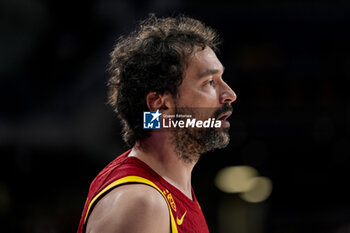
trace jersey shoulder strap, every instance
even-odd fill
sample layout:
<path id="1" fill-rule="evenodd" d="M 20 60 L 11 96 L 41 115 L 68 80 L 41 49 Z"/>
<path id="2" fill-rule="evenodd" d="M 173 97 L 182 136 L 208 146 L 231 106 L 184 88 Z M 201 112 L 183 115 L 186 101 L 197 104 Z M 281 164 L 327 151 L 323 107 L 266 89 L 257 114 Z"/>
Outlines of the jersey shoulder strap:
<path id="1" fill-rule="evenodd" d="M 137 176 L 126 176 L 115 181 L 110 184 L 97 194 L 91 201 L 88 206 L 88 207 L 84 220 L 84 226 L 86 223 L 88 215 L 89 217 L 90 210 L 93 205 L 96 201 L 100 197 L 108 191 L 112 190 L 111 189 L 126 183 L 139 183 L 148 185 L 154 188 L 160 193 L 161 193 L 166 202 L 167 203 L 170 217 L 171 227 L 171 232 L 174 233 L 178 233 L 178 232 L 175 220 L 172 213 L 170 204 L 169 204 L 167 199 L 163 192 L 152 182 L 149 180 L 145 178 Z"/>

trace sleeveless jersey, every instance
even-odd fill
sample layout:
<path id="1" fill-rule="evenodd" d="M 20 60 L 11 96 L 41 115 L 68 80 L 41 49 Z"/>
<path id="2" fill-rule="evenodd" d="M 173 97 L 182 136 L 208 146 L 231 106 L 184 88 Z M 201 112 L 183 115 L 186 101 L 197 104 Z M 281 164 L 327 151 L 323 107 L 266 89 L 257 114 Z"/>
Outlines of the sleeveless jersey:
<path id="1" fill-rule="evenodd" d="M 99 200 L 101 197 L 114 188 L 127 183 L 139 183 L 151 186 L 157 190 L 164 198 L 168 206 L 170 218 L 171 230 L 172 233 L 209 233 L 206 221 L 192 189 L 192 194 L 193 200 L 190 199 L 179 190 L 164 179 L 153 170 L 146 164 L 140 160 L 134 157 L 127 157 L 130 151 L 129 149 L 128 151 L 118 157 L 114 160 L 98 174 L 91 184 L 86 202 L 83 211 L 77 233 L 84 233 L 86 224 L 90 213 L 91 213 L 94 206 Z"/>

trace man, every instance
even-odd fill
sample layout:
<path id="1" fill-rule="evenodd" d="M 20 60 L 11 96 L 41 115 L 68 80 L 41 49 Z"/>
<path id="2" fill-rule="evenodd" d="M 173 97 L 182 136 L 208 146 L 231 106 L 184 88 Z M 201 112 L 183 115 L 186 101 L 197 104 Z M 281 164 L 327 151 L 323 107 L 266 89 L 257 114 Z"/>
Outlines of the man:
<path id="1" fill-rule="evenodd" d="M 167 18 L 157 18 L 151 15 L 147 20 L 143 21 L 138 29 L 127 37 L 120 38 L 111 56 L 111 77 L 109 81 L 109 100 L 121 120 L 123 127 L 123 139 L 132 148 L 110 163 L 92 182 L 79 227 L 78 233 L 105 233 L 114 232 L 129 233 L 209 232 L 206 222 L 191 186 L 191 172 L 201 154 L 214 149 L 225 147 L 229 141 L 228 129 L 230 124 L 227 120 L 232 111 L 231 103 L 236 100 L 236 95 L 222 79 L 224 68 L 214 53 L 217 43 L 217 37 L 214 31 L 197 20 L 185 17 Z M 144 129 L 143 115 L 149 111 L 153 112 L 151 122 L 161 116 L 174 116 L 173 121 L 179 120 L 177 116 L 189 116 L 197 120 L 215 121 L 219 127 L 201 127 L 203 122 L 192 127 L 174 127 L 170 129 Z"/>

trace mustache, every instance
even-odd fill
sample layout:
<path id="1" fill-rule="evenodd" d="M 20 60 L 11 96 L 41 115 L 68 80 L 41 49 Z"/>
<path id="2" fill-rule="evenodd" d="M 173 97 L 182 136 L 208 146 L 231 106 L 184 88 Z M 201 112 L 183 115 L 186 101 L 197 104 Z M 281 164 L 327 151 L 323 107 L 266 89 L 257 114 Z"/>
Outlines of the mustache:
<path id="1" fill-rule="evenodd" d="M 229 111 L 233 111 L 233 107 L 229 104 L 225 103 L 223 106 L 214 112 L 214 118 L 218 118 L 220 115 Z"/>

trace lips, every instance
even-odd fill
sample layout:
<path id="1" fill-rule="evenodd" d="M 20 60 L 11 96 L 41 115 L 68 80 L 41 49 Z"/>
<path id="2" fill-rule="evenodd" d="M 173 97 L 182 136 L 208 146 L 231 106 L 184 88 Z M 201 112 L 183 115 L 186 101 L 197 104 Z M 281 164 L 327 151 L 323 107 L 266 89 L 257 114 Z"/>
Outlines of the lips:
<path id="1" fill-rule="evenodd" d="M 231 117 L 229 116 L 233 113 L 230 111 L 227 112 L 220 115 L 219 116 L 217 119 L 222 121 L 226 121 L 228 117 Z"/>

